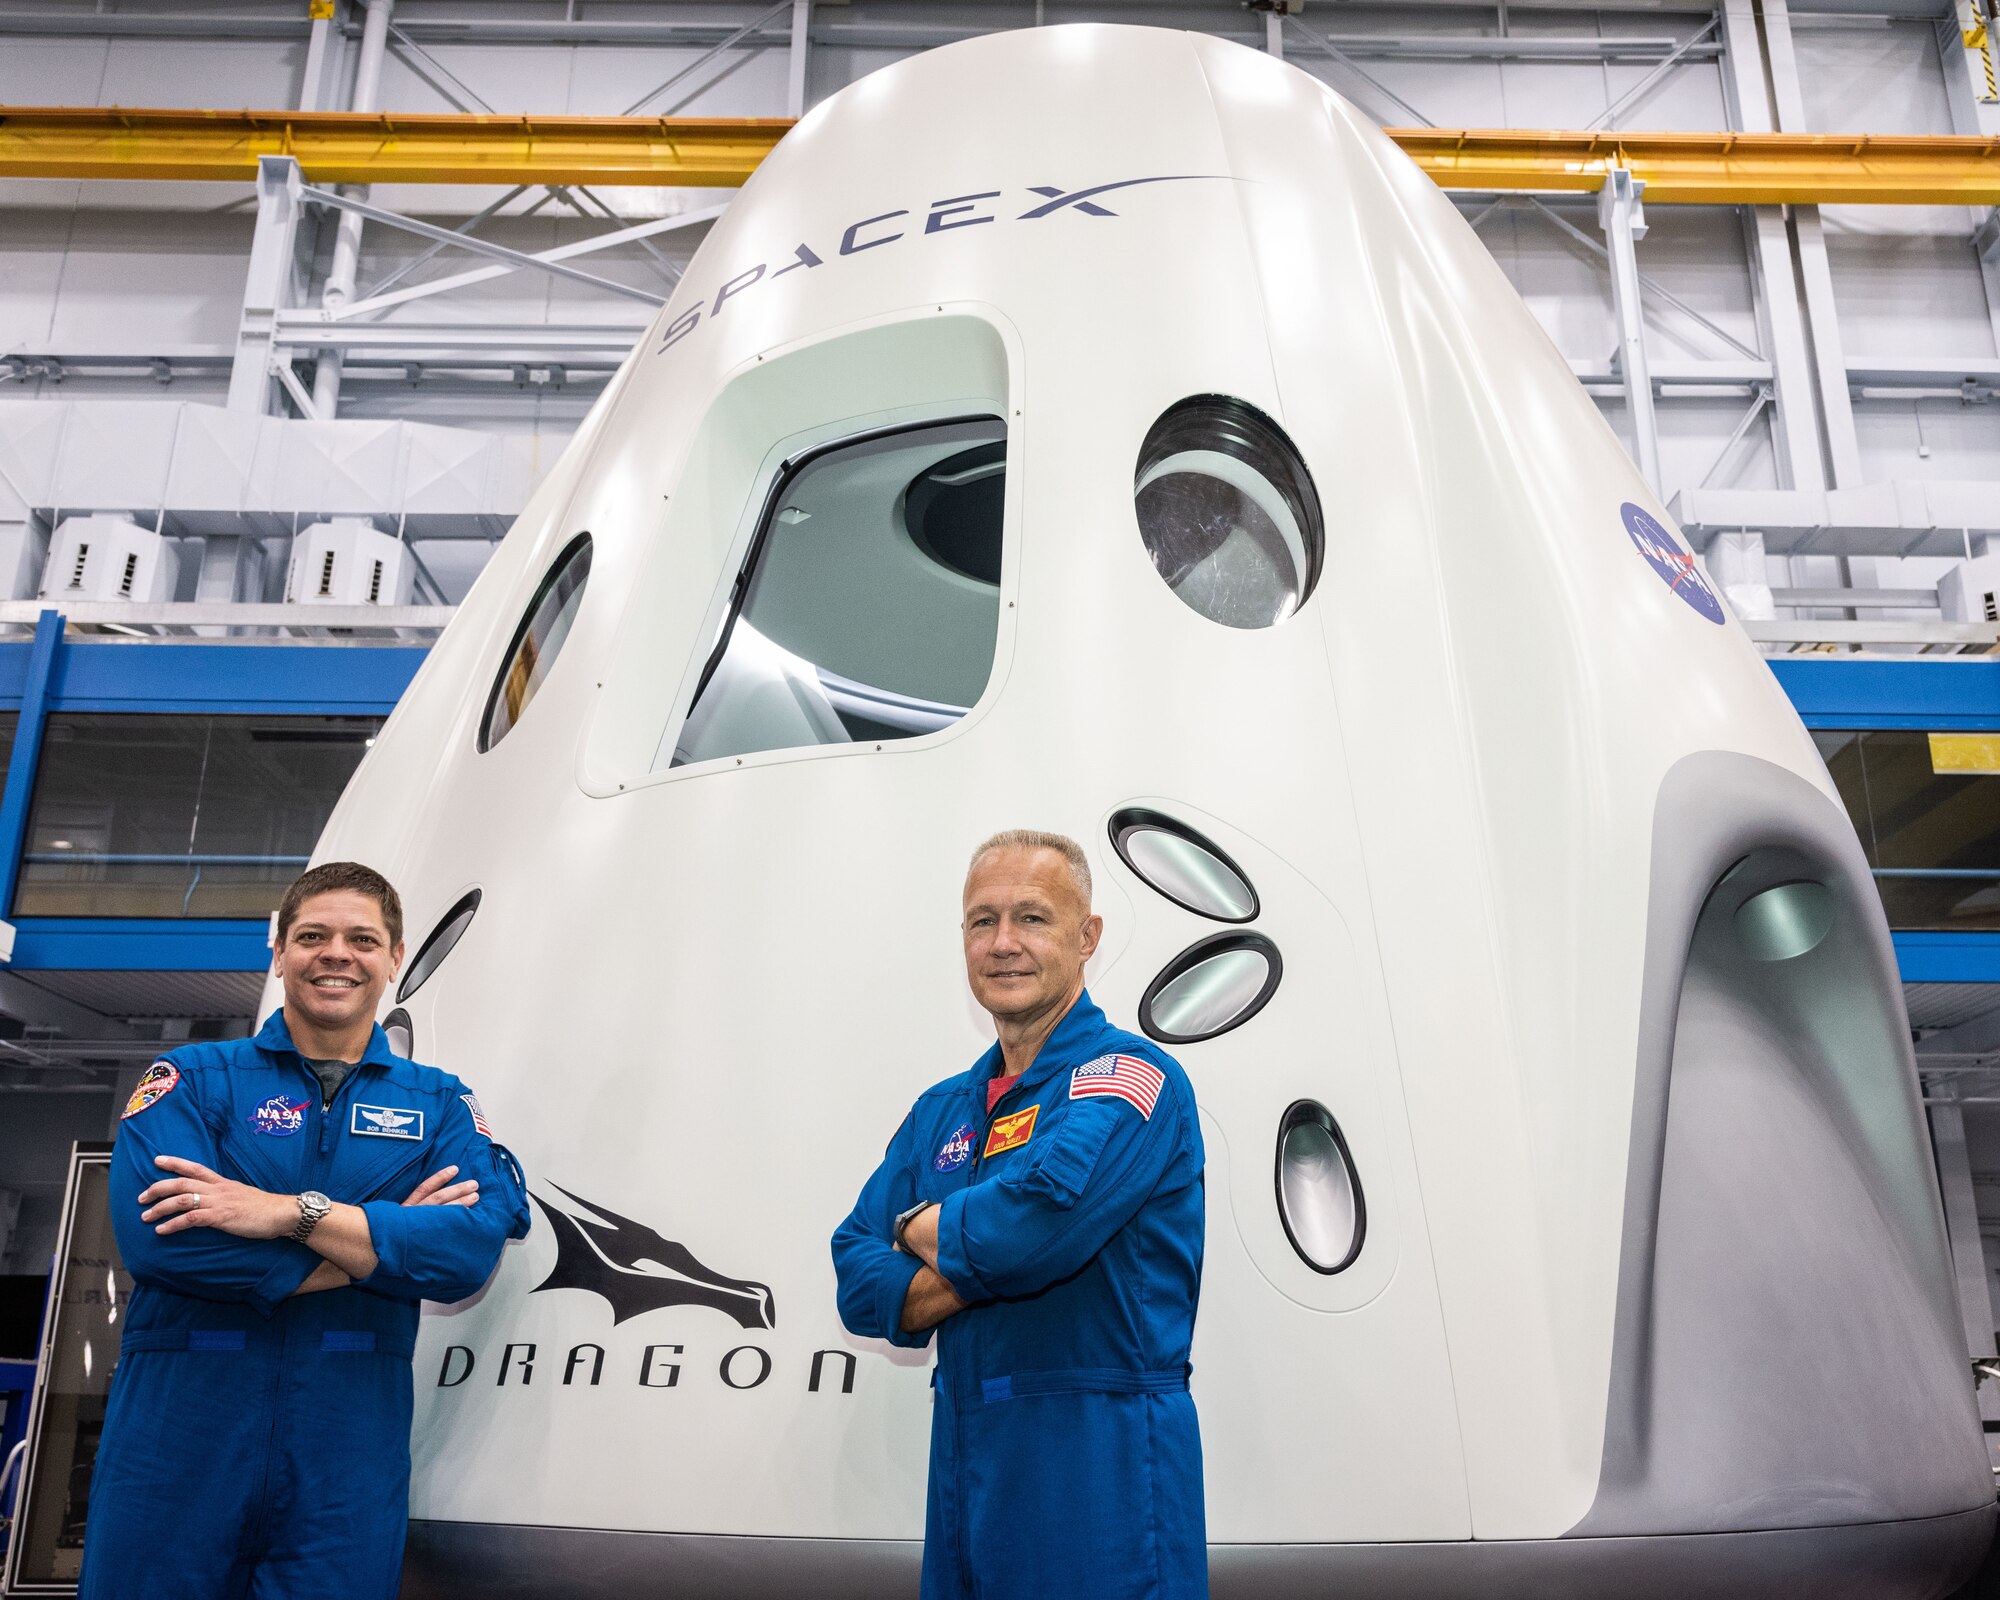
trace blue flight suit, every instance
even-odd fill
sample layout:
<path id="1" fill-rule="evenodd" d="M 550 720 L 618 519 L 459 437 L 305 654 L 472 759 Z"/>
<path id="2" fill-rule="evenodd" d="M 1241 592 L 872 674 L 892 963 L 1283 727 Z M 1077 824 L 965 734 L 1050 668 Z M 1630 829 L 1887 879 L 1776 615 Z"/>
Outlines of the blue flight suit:
<path id="1" fill-rule="evenodd" d="M 408 1505 L 413 1350 L 421 1300 L 453 1302 L 477 1292 L 495 1269 L 505 1240 L 525 1236 L 531 1218 L 516 1162 L 478 1126 L 484 1120 L 460 1079 L 394 1055 L 381 1027 L 324 1112 L 321 1085 L 295 1049 L 280 1009 L 253 1039 L 179 1046 L 149 1071 L 122 1122 L 111 1162 L 110 1193 L 117 1244 L 136 1286 L 123 1316 L 121 1349 L 91 1486 L 80 1600 L 390 1600 L 399 1590 Z M 290 1297 L 323 1258 L 292 1240 L 244 1240 L 207 1227 L 160 1235 L 140 1219 L 139 1192 L 170 1174 L 153 1165 L 155 1155 L 179 1156 L 271 1193 L 316 1190 L 365 1210 L 379 1267 L 353 1286 Z M 481 1184 L 477 1206 L 401 1206 L 420 1180 L 450 1164 Z"/>
<path id="2" fill-rule="evenodd" d="M 921 1095 L 833 1241 L 841 1319 L 853 1334 L 921 1348 L 932 1334 L 900 1331 L 903 1300 L 921 1262 L 893 1247 L 893 1220 L 920 1199 L 939 1200 L 939 1271 L 970 1306 L 938 1326 L 922 1599 L 1193 1600 L 1208 1593 L 1200 1440 L 1187 1378 L 1204 1243 L 1203 1150 L 1193 1093 L 1178 1063 L 1147 1040 L 1113 1027 L 1085 993 L 989 1115 L 987 1080 L 1005 1068 L 997 1042 L 973 1067 Z M 1149 1111 L 1142 1108 L 1150 1070 L 1163 1076 Z"/>

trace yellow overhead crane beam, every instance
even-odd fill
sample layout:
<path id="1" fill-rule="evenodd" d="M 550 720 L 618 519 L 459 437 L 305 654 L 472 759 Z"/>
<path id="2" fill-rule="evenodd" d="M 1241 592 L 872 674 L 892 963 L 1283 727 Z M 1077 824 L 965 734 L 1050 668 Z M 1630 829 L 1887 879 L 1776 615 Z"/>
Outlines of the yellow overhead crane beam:
<path id="1" fill-rule="evenodd" d="M 742 184 L 792 124 L 787 119 L 571 117 L 0 107 L 0 177 L 88 179 L 252 181 L 260 155 L 292 155 L 308 181 L 320 183 L 566 184 L 723 187 Z M 1648 203 L 2000 205 L 2000 139 L 1978 137 L 1422 129 L 1386 130 L 1420 167 L 1445 188 L 1491 191 L 1592 191 L 1618 166 L 1645 182 Z"/>

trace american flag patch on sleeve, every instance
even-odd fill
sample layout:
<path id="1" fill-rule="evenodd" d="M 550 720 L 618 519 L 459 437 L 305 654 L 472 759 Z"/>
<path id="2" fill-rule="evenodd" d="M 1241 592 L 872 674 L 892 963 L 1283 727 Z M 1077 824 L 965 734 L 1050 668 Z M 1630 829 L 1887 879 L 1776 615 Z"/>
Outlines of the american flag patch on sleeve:
<path id="1" fill-rule="evenodd" d="M 1164 1072 L 1143 1059 L 1129 1055 L 1108 1055 L 1076 1068 L 1072 1075 L 1070 1094 L 1072 1099 L 1094 1096 L 1114 1096 L 1129 1102 L 1148 1120 L 1165 1081 Z"/>
<path id="2" fill-rule="evenodd" d="M 492 1138 L 491 1132 L 483 1113 L 483 1109 L 475 1096 L 468 1093 L 461 1096 L 469 1111 L 475 1128 L 481 1135 Z"/>

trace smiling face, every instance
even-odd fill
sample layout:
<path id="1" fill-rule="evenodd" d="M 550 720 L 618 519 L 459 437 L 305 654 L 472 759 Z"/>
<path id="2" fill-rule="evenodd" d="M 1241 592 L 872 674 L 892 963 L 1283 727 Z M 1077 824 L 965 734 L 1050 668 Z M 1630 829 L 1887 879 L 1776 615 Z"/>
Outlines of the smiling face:
<path id="1" fill-rule="evenodd" d="M 1093 915 L 1062 854 L 1050 848 L 1004 847 L 988 851 L 975 860 L 964 887 L 962 929 L 968 981 L 978 1003 L 1000 1022 L 1023 1023 L 1066 1009 L 1082 991 L 1084 967 L 1102 935 L 1102 918 Z"/>
<path id="2" fill-rule="evenodd" d="M 274 969 L 283 984 L 287 1017 L 325 1034 L 339 1034 L 371 1023 L 381 997 L 402 962 L 403 945 L 391 941 L 380 904 L 372 896 L 353 890 L 334 890 L 312 896 L 300 904 L 291 925 L 274 952 Z"/>

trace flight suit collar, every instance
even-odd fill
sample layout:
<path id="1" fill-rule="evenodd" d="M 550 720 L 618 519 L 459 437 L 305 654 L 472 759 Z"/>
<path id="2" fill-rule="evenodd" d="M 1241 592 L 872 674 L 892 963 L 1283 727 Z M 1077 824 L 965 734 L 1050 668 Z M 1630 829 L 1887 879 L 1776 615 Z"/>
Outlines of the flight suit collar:
<path id="1" fill-rule="evenodd" d="M 271 1014 L 255 1037 L 253 1042 L 261 1049 L 275 1053 L 288 1053 L 304 1059 L 291 1037 L 282 1006 Z M 393 1066 L 397 1060 L 382 1027 L 378 1024 L 372 1028 L 369 1042 L 358 1065 Z"/>
<path id="2" fill-rule="evenodd" d="M 1104 1015 L 1085 989 L 1045 1041 L 1032 1064 L 1022 1073 L 1016 1088 L 1033 1088 L 1067 1067 L 1075 1067 L 1088 1059 L 1094 1043 L 1106 1026 Z M 1004 1068 L 1004 1058 L 997 1040 L 973 1068 L 974 1087 L 983 1103 L 987 1082 Z"/>

